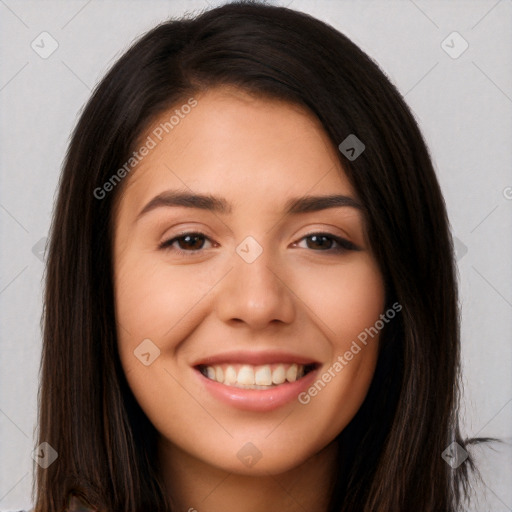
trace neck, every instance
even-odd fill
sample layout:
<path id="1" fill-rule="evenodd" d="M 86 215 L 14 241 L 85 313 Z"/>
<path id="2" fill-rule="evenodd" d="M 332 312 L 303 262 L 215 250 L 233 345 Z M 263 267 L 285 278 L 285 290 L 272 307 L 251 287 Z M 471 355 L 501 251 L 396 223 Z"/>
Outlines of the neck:
<path id="1" fill-rule="evenodd" d="M 335 441 L 297 467 L 283 473 L 273 475 L 253 476 L 231 473 L 210 465 L 191 456 L 170 443 L 160 440 L 158 447 L 159 461 L 164 484 L 176 511 L 201 512 L 259 512 L 263 509 L 267 512 L 280 512 L 284 510 L 288 512 L 327 512 L 337 459 L 337 450 Z"/>

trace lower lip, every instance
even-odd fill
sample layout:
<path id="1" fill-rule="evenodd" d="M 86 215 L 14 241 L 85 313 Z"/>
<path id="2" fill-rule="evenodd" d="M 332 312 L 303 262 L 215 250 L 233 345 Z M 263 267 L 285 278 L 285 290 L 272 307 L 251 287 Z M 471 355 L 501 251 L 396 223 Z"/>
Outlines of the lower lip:
<path id="1" fill-rule="evenodd" d="M 232 406 L 242 410 L 263 412 L 274 410 L 284 405 L 297 399 L 298 395 L 306 390 L 314 381 L 318 369 L 311 371 L 300 379 L 292 383 L 288 382 L 266 390 L 256 390 L 239 388 L 225 385 L 204 376 L 199 370 L 195 370 L 205 388 L 217 399 Z"/>

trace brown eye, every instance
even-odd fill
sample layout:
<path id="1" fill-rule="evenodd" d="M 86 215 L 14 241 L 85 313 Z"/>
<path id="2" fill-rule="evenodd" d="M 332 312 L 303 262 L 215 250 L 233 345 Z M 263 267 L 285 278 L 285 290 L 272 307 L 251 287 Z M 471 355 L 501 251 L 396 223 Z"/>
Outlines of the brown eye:
<path id="1" fill-rule="evenodd" d="M 181 249 L 190 250 L 197 250 L 202 248 L 204 244 L 205 238 L 204 236 L 197 234 L 188 234 L 183 236 L 176 239 Z"/>
<path id="2" fill-rule="evenodd" d="M 163 242 L 159 247 L 161 249 L 174 251 L 183 254 L 198 252 L 204 247 L 205 241 L 209 239 L 203 233 L 186 233 Z"/>
<path id="3" fill-rule="evenodd" d="M 302 238 L 301 240 L 306 240 L 306 248 L 319 251 L 334 253 L 340 253 L 359 249 L 355 244 L 343 238 L 327 233 L 313 233 Z"/>
<path id="4" fill-rule="evenodd" d="M 309 248 L 316 249 L 327 250 L 331 248 L 334 242 L 333 238 L 323 235 L 312 235 L 306 238 L 306 239 L 312 242 L 308 244 Z"/>

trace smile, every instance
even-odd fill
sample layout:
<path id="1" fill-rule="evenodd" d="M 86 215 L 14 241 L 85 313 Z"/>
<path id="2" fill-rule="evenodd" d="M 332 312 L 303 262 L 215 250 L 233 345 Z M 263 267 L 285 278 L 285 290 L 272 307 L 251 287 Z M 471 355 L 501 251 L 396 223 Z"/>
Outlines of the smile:
<path id="1" fill-rule="evenodd" d="M 199 380 L 199 385 L 215 400 L 228 406 L 248 411 L 261 412 L 269 412 L 289 404 L 296 403 L 297 396 L 311 385 L 315 379 L 321 364 L 311 359 L 297 354 L 274 351 L 257 352 L 251 351 L 237 351 L 206 357 L 196 361 L 192 365 Z"/>
<path id="2" fill-rule="evenodd" d="M 291 383 L 295 382 L 314 369 L 314 364 L 279 363 L 262 365 L 236 364 L 200 365 L 198 369 L 203 375 L 209 379 L 224 385 L 244 389 L 252 389 L 261 390 L 270 389 L 286 382 Z"/>

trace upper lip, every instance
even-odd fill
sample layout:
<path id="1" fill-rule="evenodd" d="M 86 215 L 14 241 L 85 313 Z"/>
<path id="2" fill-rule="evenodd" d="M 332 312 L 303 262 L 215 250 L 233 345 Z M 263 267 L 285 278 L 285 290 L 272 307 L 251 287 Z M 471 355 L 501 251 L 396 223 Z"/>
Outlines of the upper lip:
<path id="1" fill-rule="evenodd" d="M 231 351 L 204 357 L 196 361 L 192 366 L 208 366 L 228 363 L 233 363 L 255 365 L 261 365 L 279 363 L 310 365 L 315 365 L 319 363 L 311 358 L 283 351 Z"/>

